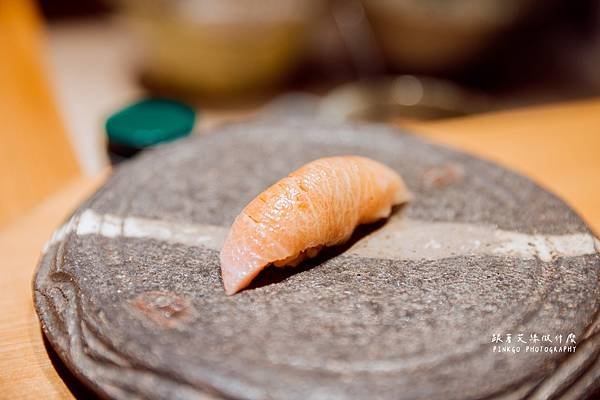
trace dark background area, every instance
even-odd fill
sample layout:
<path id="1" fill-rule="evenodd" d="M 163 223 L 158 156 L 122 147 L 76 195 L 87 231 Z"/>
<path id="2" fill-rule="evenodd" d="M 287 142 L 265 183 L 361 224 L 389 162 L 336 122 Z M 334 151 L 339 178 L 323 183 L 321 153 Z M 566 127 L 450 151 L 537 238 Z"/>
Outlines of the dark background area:
<path id="1" fill-rule="evenodd" d="M 433 72 L 394 65 L 388 62 L 376 73 L 393 74 L 415 74 L 433 76 L 450 80 L 471 89 L 483 92 L 517 105 L 568 99 L 597 95 L 600 91 L 600 2 L 596 0 L 548 0 L 536 2 L 520 20 L 498 34 L 474 56 L 457 67 L 443 68 Z M 335 63 L 335 67 L 331 69 L 331 60 L 307 57 L 286 82 L 289 88 L 321 86 L 325 83 L 340 83 L 364 76 L 352 64 L 343 49 L 328 55 L 332 57 L 338 57 L 343 61 Z M 119 11 L 115 4 L 104 1 L 39 0 L 39 4 L 45 17 L 51 22 L 68 19 L 89 18 L 102 18 Z"/>

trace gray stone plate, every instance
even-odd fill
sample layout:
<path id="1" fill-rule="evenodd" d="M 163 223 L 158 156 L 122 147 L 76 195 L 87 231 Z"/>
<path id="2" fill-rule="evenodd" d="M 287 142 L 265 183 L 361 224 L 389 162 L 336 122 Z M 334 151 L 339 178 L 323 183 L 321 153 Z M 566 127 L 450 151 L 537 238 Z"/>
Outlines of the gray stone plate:
<path id="1" fill-rule="evenodd" d="M 547 398 L 557 394 L 577 399 L 596 391 L 600 369 L 599 276 L 600 258 L 594 238 L 579 217 L 560 200 L 527 179 L 480 159 L 424 142 L 419 138 L 377 125 L 330 126 L 308 122 L 257 122 L 227 127 L 208 136 L 189 138 L 148 152 L 117 169 L 108 182 L 57 231 L 47 245 L 34 281 L 36 307 L 43 330 L 55 350 L 74 374 L 101 395 L 112 398 L 397 399 Z M 360 229 L 347 246 L 328 250 L 314 260 L 295 269 L 267 269 L 250 289 L 228 298 L 220 282 L 218 251 L 224 233 L 245 204 L 269 185 L 309 161 L 327 155 L 360 154 L 381 161 L 400 172 L 416 197 L 410 205 L 396 211 L 389 221 Z"/>

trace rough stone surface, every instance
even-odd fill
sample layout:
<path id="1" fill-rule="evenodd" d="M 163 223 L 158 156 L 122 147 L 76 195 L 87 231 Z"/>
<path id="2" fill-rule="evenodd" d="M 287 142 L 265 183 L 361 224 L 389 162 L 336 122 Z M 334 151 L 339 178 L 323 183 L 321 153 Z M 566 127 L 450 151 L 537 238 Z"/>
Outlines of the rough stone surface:
<path id="1" fill-rule="evenodd" d="M 364 258 L 345 255 L 342 249 L 332 249 L 297 269 L 267 269 L 250 289 L 228 298 L 221 287 L 217 250 L 153 240 L 93 235 L 79 236 L 74 231 L 50 246 L 41 261 L 34 283 L 36 307 L 46 336 L 70 369 L 99 393 L 112 398 L 301 399 L 406 399 L 543 398 L 559 394 L 579 398 L 594 391 L 600 371 L 599 254 L 544 260 L 462 254 L 437 260 L 399 260 Z M 560 235 L 589 232 L 579 217 L 560 200 L 528 180 L 502 168 L 461 153 L 426 143 L 417 138 L 377 125 L 326 126 L 305 122 L 270 124 L 265 122 L 226 127 L 206 137 L 186 139 L 151 151 L 120 167 L 104 186 L 74 214 L 87 209 L 122 217 L 133 216 L 178 222 L 228 226 L 248 201 L 275 181 L 306 162 L 327 155 L 358 154 L 378 159 L 401 172 L 416 200 L 400 212 L 412 219 L 480 224 L 523 233 Z M 492 352 L 492 334 L 575 334 L 578 342 L 575 354 L 543 353 L 500 354 Z"/>

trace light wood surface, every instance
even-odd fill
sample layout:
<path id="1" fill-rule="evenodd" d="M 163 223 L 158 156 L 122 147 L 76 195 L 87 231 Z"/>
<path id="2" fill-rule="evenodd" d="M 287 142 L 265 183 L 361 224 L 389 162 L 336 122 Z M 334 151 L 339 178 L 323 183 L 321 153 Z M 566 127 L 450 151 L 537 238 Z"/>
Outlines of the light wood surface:
<path id="1" fill-rule="evenodd" d="M 81 178 L 74 181 L 26 215 L 0 232 L 0 277 L 0 373 L 0 398 L 13 399 L 56 399 L 73 397 L 53 367 L 44 347 L 38 320 L 34 311 L 32 300 L 31 280 L 42 246 L 49 238 L 55 227 L 68 216 L 69 212 L 99 185 L 106 174 L 102 174 L 94 178 Z"/>
<path id="2" fill-rule="evenodd" d="M 41 25 L 30 0 L 5 0 L 0 2 L 0 226 L 33 206 L 78 175 L 79 169 L 69 141 L 60 119 L 44 72 L 42 54 L 42 32 Z"/>
<path id="3" fill-rule="evenodd" d="M 498 161 L 533 177 L 569 201 L 596 230 L 600 231 L 600 138 L 600 100 L 559 105 L 430 123 L 411 124 L 411 128 L 434 140 L 456 146 Z M 79 179 L 0 233 L 1 276 L 0 289 L 0 397 L 14 398 L 48 399 L 71 398 L 71 394 L 51 364 L 43 345 L 38 323 L 32 304 L 31 280 L 41 247 L 50 236 L 52 231 L 81 200 L 92 192 L 103 181 L 103 175 L 92 179 Z"/>

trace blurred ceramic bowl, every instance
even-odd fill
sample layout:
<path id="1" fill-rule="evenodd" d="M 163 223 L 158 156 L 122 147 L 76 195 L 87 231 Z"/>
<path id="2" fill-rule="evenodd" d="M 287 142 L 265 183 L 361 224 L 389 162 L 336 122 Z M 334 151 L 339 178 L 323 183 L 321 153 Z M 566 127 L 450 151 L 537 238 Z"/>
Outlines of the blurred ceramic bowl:
<path id="1" fill-rule="evenodd" d="M 376 36 L 388 61 L 400 69 L 420 72 L 433 73 L 461 67 L 475 56 L 500 33 L 514 24 L 530 11 L 536 0 L 362 0 L 364 8 Z"/>
<path id="2" fill-rule="evenodd" d="M 402 75 L 391 77 L 382 77 L 370 80 L 353 82 L 342 85 L 329 92 L 320 102 L 317 114 L 323 119 L 336 121 L 353 120 L 361 120 L 381 122 L 421 120 L 429 120 L 453 117 L 488 111 L 494 106 L 491 100 L 483 94 L 468 90 L 449 81 L 428 77 L 408 75 Z"/>
<path id="3" fill-rule="evenodd" d="M 318 8 L 316 2 L 303 0 L 121 0 L 119 4 L 123 15 L 135 30 L 141 40 L 145 74 L 153 84 L 187 92 L 199 92 L 210 95 L 229 95 L 243 93 L 271 86 L 284 78 L 302 56 L 311 21 Z"/>

